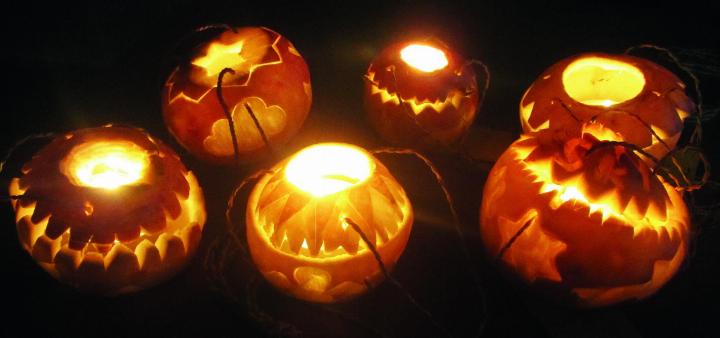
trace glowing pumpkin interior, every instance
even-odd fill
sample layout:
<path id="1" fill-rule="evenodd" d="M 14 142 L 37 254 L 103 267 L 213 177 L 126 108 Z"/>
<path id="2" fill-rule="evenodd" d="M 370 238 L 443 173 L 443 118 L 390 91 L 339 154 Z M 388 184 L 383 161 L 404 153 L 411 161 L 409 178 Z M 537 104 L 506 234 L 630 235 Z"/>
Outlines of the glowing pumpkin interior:
<path id="1" fill-rule="evenodd" d="M 448 60 L 444 52 L 441 50 L 431 46 L 420 44 L 411 44 L 400 50 L 400 57 L 405 63 L 420 71 L 428 73 L 443 69 L 448 65 Z"/>
<path id="2" fill-rule="evenodd" d="M 655 292 L 675 274 L 686 255 L 689 235 L 689 218 L 682 196 L 670 186 L 658 179 L 642 161 L 621 147 L 605 147 L 589 154 L 589 150 L 598 140 L 587 133 L 582 139 L 574 139 L 559 147 L 540 144 L 536 138 L 524 137 L 511 146 L 495 165 L 486 184 L 481 212 L 481 229 L 488 252 L 495 256 L 509 243 L 502 256 L 503 265 L 527 283 L 571 303 L 589 307 L 609 305 L 628 300 L 645 298 Z"/>
<path id="3" fill-rule="evenodd" d="M 569 64 L 562 74 L 562 84 L 568 95 L 576 101 L 588 105 L 609 107 L 632 99 L 641 93 L 645 85 L 645 78 L 642 72 L 636 67 L 628 63 L 611 59 L 599 57 L 588 57 L 579 59 Z"/>
<path id="4" fill-rule="evenodd" d="M 18 237 L 25 250 L 52 276 L 83 291 L 104 294 L 115 294 L 135 291 L 156 284 L 177 272 L 192 255 L 199 242 L 205 220 L 204 201 L 201 190 L 193 174 L 185 169 L 170 149 L 160 145 L 136 129 L 108 127 L 77 131 L 60 137 L 41 151 L 23 170 L 23 176 L 12 180 L 9 189 L 11 195 L 28 195 L 12 203 L 16 213 Z M 157 177 L 158 171 L 164 172 L 163 176 Z"/>
<path id="5" fill-rule="evenodd" d="M 234 148 L 226 115 L 218 101 L 217 83 L 219 76 L 225 68 L 233 70 L 222 74 L 222 97 L 234 122 L 237 147 L 243 160 L 257 160 L 268 154 L 265 143 L 250 113 L 251 110 L 271 144 L 278 145 L 284 143 L 298 131 L 309 111 L 312 97 L 309 71 L 302 56 L 288 40 L 278 33 L 263 27 L 240 27 L 226 30 L 206 41 L 193 50 L 194 54 L 172 72 L 166 82 L 163 98 L 163 109 L 166 123 L 173 134 L 184 147 L 200 158 L 218 163 L 232 163 L 234 159 Z"/>
<path id="6" fill-rule="evenodd" d="M 146 169 L 149 165 L 149 157 L 146 151 L 130 142 L 93 142 L 82 144 L 74 148 L 61 165 L 61 170 L 74 184 L 81 186 L 114 189 L 122 186 L 136 183 L 144 178 Z"/>
<path id="7" fill-rule="evenodd" d="M 378 265 L 366 244 L 345 219 L 351 219 L 373 243 L 387 267 L 392 267 L 404 249 L 412 224 L 412 208 L 402 188 L 382 164 L 363 149 L 345 144 L 330 143 L 311 146 L 301 151 L 279 164 L 259 181 L 252 193 L 247 208 L 248 240 L 253 258 L 258 268 L 269 281 L 285 292 L 302 299 L 320 302 L 330 302 L 350 298 L 365 291 L 368 285 L 378 284 L 382 277 Z"/>

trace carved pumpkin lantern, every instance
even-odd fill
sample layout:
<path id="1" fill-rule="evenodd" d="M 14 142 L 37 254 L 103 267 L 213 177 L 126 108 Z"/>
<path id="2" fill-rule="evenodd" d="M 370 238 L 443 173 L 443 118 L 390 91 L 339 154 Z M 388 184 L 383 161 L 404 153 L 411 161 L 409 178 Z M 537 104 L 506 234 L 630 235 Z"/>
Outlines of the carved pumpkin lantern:
<path id="1" fill-rule="evenodd" d="M 12 203 L 16 216 L 18 236 L 22 246 L 42 268 L 54 277 L 83 291 L 108 295 L 131 292 L 154 285 L 177 273 L 193 255 L 201 238 L 205 217 L 203 194 L 194 175 L 188 171 L 174 152 L 139 129 L 107 126 L 75 131 L 58 137 L 42 149 L 23 167 L 21 176 L 12 180 L 9 189 L 11 195 L 18 196 Z"/>
<path id="2" fill-rule="evenodd" d="M 271 284 L 286 293 L 301 299 L 317 302 L 331 302 L 348 299 L 366 291 L 367 287 L 378 284 L 384 278 L 379 265 L 365 240 L 372 244 L 388 269 L 392 268 L 405 248 L 412 226 L 413 214 L 411 205 L 402 187 L 381 163 L 365 150 L 348 144 L 324 143 L 307 147 L 277 165 L 260 179 L 250 195 L 247 210 L 247 237 L 251 254 L 258 269 Z"/>
<path id="3" fill-rule="evenodd" d="M 578 131 L 586 121 L 597 121 L 621 135 L 625 141 L 638 146 L 659 159 L 675 147 L 683 127 L 683 120 L 695 111 L 695 104 L 685 95 L 685 84 L 668 70 L 648 60 L 628 55 L 616 55 L 596 53 L 588 53 L 570 57 L 555 64 L 541 74 L 525 93 L 520 104 L 520 118 L 524 132 L 529 133 L 545 129 L 553 130 L 562 138 L 569 129 L 571 134 Z"/>
<path id="4" fill-rule="evenodd" d="M 269 152 L 255 123 L 260 125 L 270 145 L 281 145 L 297 133 L 309 112 L 312 98 L 309 72 L 305 61 L 290 41 L 272 30 L 262 27 L 245 27 L 226 30 L 216 37 L 198 47 L 194 56 L 185 64 L 179 65 L 170 75 L 165 84 L 162 101 L 166 124 L 179 143 L 199 158 L 217 163 L 231 163 L 234 157 L 233 143 L 227 119 L 217 95 L 218 78 L 223 69 L 229 68 L 234 71 L 223 75 L 222 96 L 233 119 L 240 159 L 247 162 Z M 255 115 L 257 122 L 249 115 L 248 108 Z"/>
<path id="5" fill-rule="evenodd" d="M 406 146 L 432 147 L 454 145 L 464 136 L 475 117 L 479 97 L 475 73 L 472 64 L 443 44 L 436 41 L 396 43 L 386 48 L 373 60 L 365 76 L 365 102 L 370 121 L 381 137 L 394 144 Z"/>
<path id="6" fill-rule="evenodd" d="M 688 211 L 680 193 L 654 175 L 644 162 L 623 146 L 599 141 L 587 131 L 583 136 L 556 143 L 541 142 L 535 137 L 523 136 L 502 155 L 489 174 L 485 187 L 481 209 L 480 229 L 487 252 L 516 277 L 543 293 L 568 304 L 584 307 L 597 307 L 650 296 L 666 283 L 676 272 L 687 254 L 690 228 Z"/>

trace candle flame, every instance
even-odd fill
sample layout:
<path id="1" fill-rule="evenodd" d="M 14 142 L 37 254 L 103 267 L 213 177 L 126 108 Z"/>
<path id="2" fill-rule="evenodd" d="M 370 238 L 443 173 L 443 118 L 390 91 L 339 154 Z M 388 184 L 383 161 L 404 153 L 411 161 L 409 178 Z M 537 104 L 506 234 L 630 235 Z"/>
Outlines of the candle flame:
<path id="1" fill-rule="evenodd" d="M 294 156 L 288 163 L 285 171 L 287 180 L 298 188 L 316 197 L 321 197 L 341 191 L 361 183 L 371 176 L 373 169 L 373 162 L 367 154 L 358 148 L 337 144 L 320 144 L 306 148 Z"/>
<path id="2" fill-rule="evenodd" d="M 72 150 L 61 164 L 61 170 L 74 184 L 79 186 L 112 189 L 136 183 L 142 179 L 149 164 L 149 158 L 147 152 L 132 142 L 119 142 L 99 141 L 80 144 Z"/>
<path id="3" fill-rule="evenodd" d="M 410 66 L 424 72 L 433 72 L 444 68 L 449 64 L 445 53 L 441 50 L 430 46 L 418 44 L 411 44 L 400 51 L 401 59 Z"/>

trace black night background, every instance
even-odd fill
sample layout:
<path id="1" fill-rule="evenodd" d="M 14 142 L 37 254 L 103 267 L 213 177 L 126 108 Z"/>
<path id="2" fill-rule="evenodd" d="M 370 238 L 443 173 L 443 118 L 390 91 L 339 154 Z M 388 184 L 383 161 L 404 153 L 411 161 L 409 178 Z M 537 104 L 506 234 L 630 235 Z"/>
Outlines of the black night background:
<path id="1" fill-rule="evenodd" d="M 331 306 L 309 304 L 280 294 L 262 279 L 245 288 L 253 269 L 238 259 L 229 263 L 228 277 L 235 287 L 235 300 L 215 290 L 204 265 L 210 243 L 225 234 L 224 213 L 227 195 L 244 176 L 273 162 L 254 163 L 242 168 L 212 166 L 193 158 L 174 140 L 163 123 L 160 96 L 162 84 L 177 61 L 177 42 L 198 26 L 221 22 L 237 26 L 267 26 L 289 38 L 305 59 L 311 72 L 313 99 L 311 112 L 299 134 L 280 152 L 285 156 L 318 141 L 342 141 L 373 149 L 384 145 L 365 118 L 362 77 L 374 55 L 390 42 L 409 37 L 437 36 L 466 57 L 484 61 L 493 77 L 471 133 L 493 130 L 501 137 L 485 140 L 475 138 L 473 144 L 485 144 L 484 154 L 500 154 L 521 131 L 517 106 L 524 91 L 545 68 L 570 55 L 591 51 L 622 53 L 627 47 L 647 43 L 669 48 L 699 76 L 706 111 L 720 107 L 720 46 L 717 3 L 694 1 L 640 3 L 589 1 L 564 4 L 557 2 L 474 1 L 465 3 L 410 1 L 363 2 L 205 1 L 182 0 L 133 2 L 98 1 L 81 3 L 27 1 L 3 5 L 2 94 L 4 125 L 0 145 L 3 152 L 28 134 L 69 131 L 114 122 L 142 127 L 174 148 L 198 177 L 205 194 L 208 219 L 198 253 L 185 270 L 169 281 L 138 293 L 110 298 L 82 294 L 57 282 L 39 267 L 18 243 L 10 203 L 4 202 L 0 238 L 3 304 L 0 336 L 189 336 L 420 337 L 440 337 L 444 328 L 454 337 L 472 337 L 484 322 L 483 337 L 717 337 L 720 332 L 716 317 L 720 310 L 720 217 L 718 209 L 696 226 L 690 256 L 673 280 L 648 300 L 593 310 L 575 310 L 551 304 L 507 281 L 484 254 L 478 231 L 478 209 L 489 164 L 474 166 L 445 153 L 433 155 L 455 199 L 471 261 L 465 262 L 443 194 L 424 165 L 408 156 L 380 157 L 408 192 L 417 217 L 408 245 L 393 274 L 439 324 L 435 325 L 389 282 L 354 300 Z M 705 119 L 703 146 L 712 166 L 720 169 L 720 117 Z M 14 153 L 1 177 L 2 187 L 43 142 L 32 142 Z M 660 54 L 644 50 L 641 54 L 675 71 L 687 84 L 692 80 Z M 698 203 L 718 205 L 718 190 L 696 194 Z M 478 269 L 484 293 L 477 293 L 469 269 Z M 233 217 L 243 220 L 246 193 L 241 195 Z M 717 171 L 710 180 L 720 181 Z"/>

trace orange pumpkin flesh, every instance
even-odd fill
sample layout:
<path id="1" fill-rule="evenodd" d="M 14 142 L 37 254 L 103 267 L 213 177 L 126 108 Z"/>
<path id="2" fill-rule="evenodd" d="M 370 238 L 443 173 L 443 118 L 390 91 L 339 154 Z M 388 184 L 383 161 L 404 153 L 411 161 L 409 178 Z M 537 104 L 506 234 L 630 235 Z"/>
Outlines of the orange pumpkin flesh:
<path id="1" fill-rule="evenodd" d="M 589 149 L 599 141 L 587 132 L 580 138 L 574 138 L 562 143 L 539 142 L 539 138 L 524 136 L 513 144 L 498 160 L 488 176 L 481 209 L 481 233 L 488 253 L 494 258 L 523 226 L 527 226 L 501 256 L 501 264 L 513 275 L 541 292 L 571 304 L 587 307 L 605 306 L 623 301 L 648 297 L 665 284 L 675 273 L 685 258 L 688 247 L 690 222 L 687 209 L 680 193 L 653 175 L 645 163 L 621 146 L 599 148 L 589 154 Z"/>
<path id="2" fill-rule="evenodd" d="M 286 142 L 297 133 L 309 112 L 312 98 L 309 71 L 304 59 L 290 42 L 278 33 L 263 27 L 244 27 L 223 32 L 218 36 L 200 46 L 197 53 L 188 63 L 179 65 L 171 74 L 165 84 L 162 101 L 164 115 L 167 126 L 178 141 L 195 156 L 216 163 L 232 163 L 234 152 L 228 122 L 217 97 L 217 79 L 223 68 L 232 68 L 235 73 L 225 75 L 223 79 L 222 94 L 233 117 L 241 160 L 247 161 L 256 160 L 269 152 L 247 110 L 246 105 L 254 112 L 271 145 L 279 145 Z"/>
<path id="3" fill-rule="evenodd" d="M 247 210 L 247 237 L 253 260 L 264 277 L 277 288 L 294 297 L 315 302 L 332 302 L 352 298 L 366 291 L 368 286 L 376 285 L 384 278 L 374 256 L 360 236 L 344 219 L 352 220 L 375 246 L 388 270 L 394 266 L 404 249 L 411 230 L 413 218 L 412 207 L 403 189 L 383 165 L 363 149 L 348 144 L 326 143 L 308 147 L 280 163 L 260 179 L 250 195 Z"/>
<path id="4" fill-rule="evenodd" d="M 656 157 L 660 158 L 674 148 L 681 134 L 684 119 L 695 111 L 694 103 L 685 95 L 685 85 L 670 71 L 648 60 L 628 55 L 616 55 L 597 53 L 586 53 L 562 60 L 543 72 L 525 93 L 520 104 L 520 118 L 524 132 L 529 133 L 549 128 L 561 138 L 574 134 L 581 129 L 584 122 L 594 120 L 620 134 L 625 141 L 637 145 Z M 654 136 L 653 131 L 662 141 Z"/>
<path id="5" fill-rule="evenodd" d="M 173 151 L 138 129 L 108 126 L 75 131 L 59 137 L 42 149 L 23 168 L 23 175 L 11 181 L 9 194 L 25 196 L 12 203 L 16 214 L 18 237 L 24 249 L 52 276 L 83 291 L 110 295 L 134 291 L 148 287 L 168 278 L 181 269 L 197 248 L 205 221 L 204 198 L 193 172 L 188 171 Z"/>
<path id="6" fill-rule="evenodd" d="M 424 41 L 415 43 L 405 42 L 393 44 L 382 51 L 372 62 L 365 77 L 365 103 L 369 118 L 376 131 L 386 140 L 397 145 L 425 147 L 446 146 L 458 142 L 467 131 L 475 116 L 478 104 L 478 92 L 475 71 L 469 63 L 446 46 L 437 42 Z"/>

